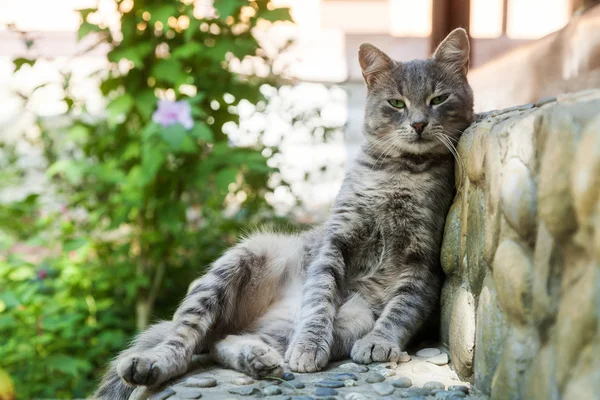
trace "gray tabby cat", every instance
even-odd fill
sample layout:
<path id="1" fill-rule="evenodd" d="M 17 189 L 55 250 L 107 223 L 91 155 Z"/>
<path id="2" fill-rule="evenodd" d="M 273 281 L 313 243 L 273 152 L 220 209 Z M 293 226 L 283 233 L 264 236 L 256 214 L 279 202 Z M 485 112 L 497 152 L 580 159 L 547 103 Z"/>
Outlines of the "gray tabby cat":
<path id="1" fill-rule="evenodd" d="M 155 387 L 187 371 L 193 354 L 206 345 L 219 364 L 258 378 L 282 375 L 285 359 L 293 372 L 313 372 L 323 369 L 331 359 L 350 357 L 357 363 L 397 361 L 403 348 L 436 308 L 443 275 L 440 267 L 439 256 L 445 218 L 454 190 L 453 144 L 473 119 L 473 96 L 467 80 L 469 45 L 465 30 L 456 29 L 442 42 L 431 59 L 398 63 L 370 44 L 361 45 L 359 59 L 368 90 L 364 132 L 367 139 L 362 151 L 348 171 L 325 225 L 297 236 L 264 232 L 252 235 L 227 252 L 213 264 L 207 274 L 193 282 L 172 321 L 158 323 L 141 334 L 112 364 L 95 396 L 99 399 L 126 399 L 136 385 Z"/>

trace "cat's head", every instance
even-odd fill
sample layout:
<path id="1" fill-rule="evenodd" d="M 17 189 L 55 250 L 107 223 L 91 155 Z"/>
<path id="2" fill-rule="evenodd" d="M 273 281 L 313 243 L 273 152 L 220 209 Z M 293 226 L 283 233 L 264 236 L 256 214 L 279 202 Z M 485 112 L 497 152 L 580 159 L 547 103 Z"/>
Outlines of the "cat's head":
<path id="1" fill-rule="evenodd" d="M 450 152 L 449 145 L 456 145 L 461 133 L 473 120 L 473 94 L 467 80 L 467 75 L 469 60 L 469 40 L 464 29 L 456 29 L 450 33 L 438 47 L 431 59 L 405 62 L 397 62 L 375 47 L 369 44 L 362 44 L 359 51 L 359 60 L 364 78 L 368 87 L 367 103 L 365 117 L 365 131 L 370 151 L 388 156 L 397 156 L 404 153 L 421 154 Z"/>

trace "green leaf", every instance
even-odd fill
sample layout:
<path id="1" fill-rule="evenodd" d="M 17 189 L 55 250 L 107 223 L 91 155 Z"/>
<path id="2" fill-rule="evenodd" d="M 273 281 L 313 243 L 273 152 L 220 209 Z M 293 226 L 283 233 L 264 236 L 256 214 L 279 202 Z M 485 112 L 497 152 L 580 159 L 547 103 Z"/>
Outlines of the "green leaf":
<path id="1" fill-rule="evenodd" d="M 234 15 L 234 12 L 240 8 L 245 1 L 243 3 L 239 0 L 214 0 L 214 7 L 218 12 L 221 19 L 225 19 L 228 16 Z"/>
<path id="2" fill-rule="evenodd" d="M 153 90 L 148 89 L 140 92 L 138 96 L 136 96 L 136 104 L 135 102 L 136 107 L 144 119 L 150 119 L 153 112 L 156 108 L 157 100 Z"/>
<path id="3" fill-rule="evenodd" d="M 152 67 L 152 75 L 158 80 L 160 80 L 174 84 L 187 79 L 187 74 L 183 73 L 182 67 L 181 63 L 177 60 L 172 58 L 168 59 L 165 59 L 158 62 Z"/>
<path id="4" fill-rule="evenodd" d="M 89 134 L 89 129 L 85 126 L 81 124 L 76 124 L 69 129 L 68 132 L 69 139 L 73 140 L 75 142 L 80 143 L 84 141 L 88 138 Z"/>
<path id="5" fill-rule="evenodd" d="M 88 22 L 84 20 L 79 27 L 78 32 L 78 40 L 80 40 L 89 34 L 93 32 L 96 32 L 102 30 L 96 25 L 92 24 Z"/>
<path id="6" fill-rule="evenodd" d="M 145 185 L 152 181 L 161 167 L 166 157 L 166 155 L 162 148 L 158 146 L 149 143 L 144 145 L 142 153 L 142 167 L 141 176 L 140 176 L 142 185 Z"/>
<path id="7" fill-rule="evenodd" d="M 197 122 L 191 130 L 190 135 L 197 139 L 202 140 L 206 142 L 214 142 L 214 136 L 212 131 L 208 125 L 203 122 Z"/>
<path id="8" fill-rule="evenodd" d="M 109 120 L 116 121 L 118 117 L 129 112 L 131 109 L 134 103 L 133 97 L 127 93 L 126 93 L 119 96 L 114 99 L 107 105 L 107 109 L 109 116 Z"/>
<path id="9" fill-rule="evenodd" d="M 154 23 L 158 21 L 162 23 L 165 28 L 168 27 L 168 20 L 170 16 L 177 15 L 178 13 L 175 5 L 167 4 L 168 5 L 163 5 L 156 7 L 149 7 L 148 11 L 150 14 L 150 22 Z"/>
<path id="10" fill-rule="evenodd" d="M 162 128 L 160 125 L 154 123 L 150 123 L 142 130 L 141 135 L 143 141 L 148 141 L 158 133 L 159 133 Z"/>
<path id="11" fill-rule="evenodd" d="M 173 124 L 161 130 L 160 135 L 164 142 L 168 144 L 171 150 L 175 151 L 192 152 L 196 149 L 195 145 L 188 135 L 184 127 L 180 124 Z"/>
<path id="12" fill-rule="evenodd" d="M 189 42 L 179 47 L 175 48 L 171 54 L 172 58 L 177 59 L 188 58 L 197 54 L 201 52 L 202 47 L 199 43 L 195 42 Z"/>
<path id="13" fill-rule="evenodd" d="M 281 21 L 292 21 L 292 19 L 289 8 L 281 7 L 283 8 L 276 8 L 272 10 L 267 10 L 259 15 L 259 17 L 272 22 Z"/>
<path id="14" fill-rule="evenodd" d="M 36 59 L 29 59 L 21 57 L 13 60 L 13 63 L 15 67 L 14 73 L 18 71 L 25 65 L 33 66 L 36 62 Z"/>
<path id="15" fill-rule="evenodd" d="M 221 170 L 216 173 L 215 178 L 215 182 L 217 189 L 221 192 L 228 192 L 229 185 L 234 182 L 235 182 L 238 174 L 238 169 L 231 167 L 227 168 Z"/>

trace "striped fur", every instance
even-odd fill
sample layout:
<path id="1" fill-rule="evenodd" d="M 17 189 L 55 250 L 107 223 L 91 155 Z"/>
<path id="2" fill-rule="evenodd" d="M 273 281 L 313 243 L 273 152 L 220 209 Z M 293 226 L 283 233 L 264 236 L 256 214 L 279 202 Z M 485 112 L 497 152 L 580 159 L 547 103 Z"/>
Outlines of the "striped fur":
<path id="1" fill-rule="evenodd" d="M 193 282 L 172 321 L 158 324 L 143 333 L 113 363 L 96 394 L 97 399 L 125 399 L 134 387 L 140 385 L 155 387 L 187 371 L 193 353 L 207 347 L 217 362 L 257 378 L 281 375 L 286 363 L 292 371 L 310 372 L 322 369 L 330 360 L 351 356 L 356 362 L 397 361 L 401 350 L 437 307 L 442 279 L 439 256 L 445 216 L 452 200 L 454 171 L 453 146 L 461 132 L 473 119 L 473 98 L 465 76 L 468 45 L 464 31 L 451 32 L 431 60 L 397 63 L 372 46 L 363 46 L 359 55 L 369 88 L 365 124 L 366 145 L 348 171 L 329 217 L 324 225 L 299 235 L 284 235 L 266 232 L 256 233 L 228 251 L 212 265 L 206 275 Z M 411 125 L 415 120 L 428 122 L 420 138 Z M 408 105 L 403 109 L 394 108 L 387 101 L 391 99 L 402 99 Z M 431 97 L 448 94 L 447 99 L 439 105 L 430 104 Z"/>

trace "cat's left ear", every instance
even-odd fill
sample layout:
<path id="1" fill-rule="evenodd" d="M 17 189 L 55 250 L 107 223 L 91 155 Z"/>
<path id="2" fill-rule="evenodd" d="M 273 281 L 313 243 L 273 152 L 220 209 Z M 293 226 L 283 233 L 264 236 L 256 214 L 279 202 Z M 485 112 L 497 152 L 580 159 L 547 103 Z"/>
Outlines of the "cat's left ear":
<path id="1" fill-rule="evenodd" d="M 383 73 L 393 68 L 394 64 L 393 60 L 383 52 L 371 44 L 363 43 L 359 49 L 359 62 L 362 70 L 362 74 L 368 87 L 371 88 L 377 81 L 379 76 Z"/>
<path id="2" fill-rule="evenodd" d="M 467 74 L 469 66 L 469 57 L 470 47 L 467 32 L 461 28 L 457 28 L 448 34 L 446 38 L 442 41 L 434 53 L 432 58 L 437 61 L 444 64 L 457 72 Z"/>

